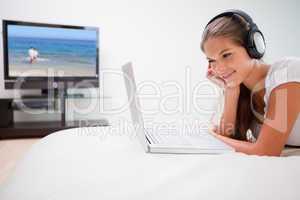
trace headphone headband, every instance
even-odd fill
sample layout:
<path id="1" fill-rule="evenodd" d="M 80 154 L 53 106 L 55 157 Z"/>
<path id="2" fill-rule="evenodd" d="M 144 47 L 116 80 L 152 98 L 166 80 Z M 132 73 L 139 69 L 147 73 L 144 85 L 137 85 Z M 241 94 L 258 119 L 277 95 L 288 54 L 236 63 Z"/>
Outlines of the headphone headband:
<path id="1" fill-rule="evenodd" d="M 248 34 L 245 42 L 246 44 L 246 49 L 250 57 L 259 59 L 262 58 L 265 52 L 265 43 L 263 34 L 261 32 L 253 21 L 251 17 L 245 12 L 241 10 L 230 9 L 217 15 L 209 21 L 205 28 L 216 19 L 221 17 L 228 16 L 238 15 L 244 19 L 249 25 L 249 30 L 247 30 Z"/>
<path id="2" fill-rule="evenodd" d="M 245 12 L 241 10 L 237 10 L 231 9 L 232 10 L 228 10 L 217 15 L 213 18 L 210 20 L 206 26 L 206 27 L 212 22 L 216 19 L 222 17 L 227 16 L 231 16 L 235 14 L 236 14 L 242 17 L 245 21 L 249 23 L 250 27 L 254 26 L 255 24 L 250 16 Z"/>

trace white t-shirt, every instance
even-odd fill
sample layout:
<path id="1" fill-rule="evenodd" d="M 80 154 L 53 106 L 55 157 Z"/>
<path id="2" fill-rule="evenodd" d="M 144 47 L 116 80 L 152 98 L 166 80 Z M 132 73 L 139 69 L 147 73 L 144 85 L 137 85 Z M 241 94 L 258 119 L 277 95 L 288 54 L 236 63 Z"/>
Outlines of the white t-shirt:
<path id="1" fill-rule="evenodd" d="M 272 90 L 278 86 L 285 83 L 292 82 L 299 82 L 300 84 L 300 58 L 290 57 L 286 57 L 275 62 L 271 65 L 267 73 L 265 80 L 265 93 L 264 100 L 265 106 L 264 110 L 265 112 L 265 116 L 266 118 L 266 114 L 268 106 L 268 101 Z M 286 144 L 291 145 L 300 146 L 300 117 L 299 115 L 292 129 L 287 142 L 286 143 Z M 258 135 L 261 127 L 261 125 L 257 125 L 254 132 L 253 131 L 253 135 L 257 138 Z"/>

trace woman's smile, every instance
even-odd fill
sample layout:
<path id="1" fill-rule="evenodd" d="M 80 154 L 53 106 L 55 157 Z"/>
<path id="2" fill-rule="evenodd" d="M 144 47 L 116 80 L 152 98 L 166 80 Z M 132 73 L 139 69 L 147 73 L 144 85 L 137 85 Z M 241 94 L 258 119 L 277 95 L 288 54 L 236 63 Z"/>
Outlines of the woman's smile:
<path id="1" fill-rule="evenodd" d="M 225 81 L 229 80 L 229 78 L 237 71 L 232 71 L 232 72 L 225 74 L 221 76 Z"/>

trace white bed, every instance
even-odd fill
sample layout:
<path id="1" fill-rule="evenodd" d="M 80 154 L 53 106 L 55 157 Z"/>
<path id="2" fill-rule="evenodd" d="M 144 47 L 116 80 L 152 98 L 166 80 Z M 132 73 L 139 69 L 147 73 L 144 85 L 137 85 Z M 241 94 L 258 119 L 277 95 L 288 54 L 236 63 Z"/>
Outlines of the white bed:
<path id="1" fill-rule="evenodd" d="M 70 199 L 74 200 L 109 199 L 210 199 L 249 199 L 253 200 L 266 199 L 278 200 L 287 199 L 300 199 L 300 161 L 299 150 L 291 149 L 285 151 L 282 157 L 267 157 L 249 156 L 239 153 L 232 153 L 221 155 L 183 155 L 161 154 L 145 154 L 132 132 L 120 132 L 112 127 L 90 127 L 65 130 L 50 135 L 35 143 L 25 157 L 18 164 L 13 174 L 0 188 L 0 200 L 59 200 Z"/>

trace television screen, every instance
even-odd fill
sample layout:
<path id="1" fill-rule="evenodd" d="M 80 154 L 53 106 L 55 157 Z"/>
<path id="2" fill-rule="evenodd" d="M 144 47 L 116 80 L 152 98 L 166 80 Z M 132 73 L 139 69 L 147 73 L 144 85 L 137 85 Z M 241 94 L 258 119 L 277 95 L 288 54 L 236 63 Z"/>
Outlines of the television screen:
<path id="1" fill-rule="evenodd" d="M 26 22 L 6 22 L 4 26 L 5 32 L 4 38 L 6 49 L 5 48 L 6 68 L 5 66 L 7 78 L 30 77 L 98 77 L 98 29 L 95 28 L 41 24 Z"/>

